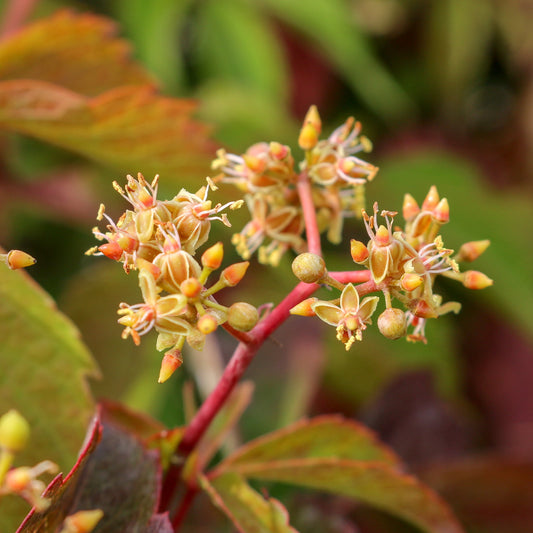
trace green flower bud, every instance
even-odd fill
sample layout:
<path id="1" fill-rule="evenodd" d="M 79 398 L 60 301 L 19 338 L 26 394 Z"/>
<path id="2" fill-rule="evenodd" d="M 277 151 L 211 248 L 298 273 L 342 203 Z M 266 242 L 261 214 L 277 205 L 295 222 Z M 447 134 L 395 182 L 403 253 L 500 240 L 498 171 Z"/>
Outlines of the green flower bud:
<path id="1" fill-rule="evenodd" d="M 327 274 L 326 266 L 323 258 L 318 255 L 310 253 L 302 253 L 295 258 L 292 264 L 292 268 L 293 272 L 298 279 L 306 283 L 319 283 Z"/>
<path id="2" fill-rule="evenodd" d="M 228 309 L 227 321 L 229 325 L 239 331 L 248 332 L 257 324 L 259 317 L 257 309 L 253 306 L 245 302 L 236 302 Z"/>
<path id="3" fill-rule="evenodd" d="M 12 452 L 17 452 L 21 450 L 25 447 L 29 437 L 30 432 L 30 428 L 26 419 L 15 410 L 10 410 L 0 418 L 0 446 Z"/>
<path id="4" fill-rule="evenodd" d="M 392 308 L 388 308 L 378 317 L 378 327 L 381 334 L 390 339 L 394 340 L 405 336 L 407 325 L 405 313 L 400 309 Z"/>

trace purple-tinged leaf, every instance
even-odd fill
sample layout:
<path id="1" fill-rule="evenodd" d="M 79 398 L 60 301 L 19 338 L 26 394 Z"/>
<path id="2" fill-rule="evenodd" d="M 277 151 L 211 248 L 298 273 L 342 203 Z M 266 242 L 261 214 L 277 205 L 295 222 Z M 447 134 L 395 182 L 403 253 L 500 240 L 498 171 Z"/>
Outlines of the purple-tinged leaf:
<path id="1" fill-rule="evenodd" d="M 161 514 L 153 515 L 149 522 L 145 533 L 173 533 L 173 529 L 167 513 Z"/>

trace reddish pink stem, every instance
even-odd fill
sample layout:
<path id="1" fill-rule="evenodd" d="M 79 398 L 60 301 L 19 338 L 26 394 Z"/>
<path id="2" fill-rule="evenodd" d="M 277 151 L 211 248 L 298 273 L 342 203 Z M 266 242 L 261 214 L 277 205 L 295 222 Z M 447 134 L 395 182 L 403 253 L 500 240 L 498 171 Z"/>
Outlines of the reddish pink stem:
<path id="1" fill-rule="evenodd" d="M 297 187 L 300 202 L 303 212 L 306 236 L 308 247 L 308 251 L 318 255 L 322 255 L 320 236 L 317 223 L 315 206 L 313 200 L 311 186 L 307 173 L 304 171 L 298 176 Z"/>
<path id="2" fill-rule="evenodd" d="M 8 3 L 4 11 L 0 31 L 0 41 L 8 37 L 15 32 L 22 26 L 33 10 L 38 1 L 39 0 L 10 0 Z"/>

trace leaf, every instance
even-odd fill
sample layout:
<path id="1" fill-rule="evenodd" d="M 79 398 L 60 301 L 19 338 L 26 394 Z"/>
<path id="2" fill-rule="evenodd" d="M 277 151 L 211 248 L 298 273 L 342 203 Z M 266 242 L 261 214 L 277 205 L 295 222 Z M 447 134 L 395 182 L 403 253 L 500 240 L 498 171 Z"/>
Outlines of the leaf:
<path id="1" fill-rule="evenodd" d="M 161 475 L 157 452 L 146 451 L 138 440 L 130 434 L 107 422 L 105 423 L 101 441 L 88 462 L 78 490 L 80 490 L 70 514 L 85 509 L 102 509 L 105 514 L 98 527 L 98 533 L 115 533 L 119 531 L 144 531 L 157 509 Z"/>
<path id="2" fill-rule="evenodd" d="M 173 533 L 173 529 L 167 513 L 155 515 L 151 518 L 146 529 L 146 533 Z"/>
<path id="3" fill-rule="evenodd" d="M 206 78 L 211 79 L 233 80 L 252 92 L 267 96 L 279 105 L 286 101 L 288 90 L 287 67 L 285 63 L 280 41 L 274 32 L 269 20 L 254 3 L 241 0 L 227 0 L 222 3 L 216 0 L 210 0 L 202 3 L 198 10 L 195 31 L 197 35 L 197 42 L 194 51 L 196 55 L 196 62 Z"/>
<path id="4" fill-rule="evenodd" d="M 210 481 L 204 476 L 200 476 L 200 484 L 207 493 L 216 507 L 220 509 L 232 522 L 241 533 L 298 533 L 289 525 L 287 512 L 280 502 L 272 498 L 266 499 L 250 487 L 242 477 L 234 473 L 227 473 Z"/>
<path id="5" fill-rule="evenodd" d="M 216 473 L 229 470 L 243 472 L 258 465 L 266 464 L 272 461 L 278 461 L 302 458 L 326 458 L 349 459 L 361 461 L 379 461 L 385 464 L 398 465 L 399 460 L 389 449 L 378 441 L 370 430 L 354 421 L 346 420 L 339 416 L 326 415 L 309 420 L 303 420 L 285 428 L 255 439 L 241 448 L 222 462 L 216 469 Z"/>
<path id="6" fill-rule="evenodd" d="M 457 250 L 464 242 L 489 238 L 492 244 L 479 259 L 472 263 L 463 263 L 460 268 L 481 270 L 494 280 L 494 286 L 480 291 L 469 291 L 459 286 L 460 300 L 470 298 L 482 305 L 490 305 L 502 316 L 521 327 L 524 334 L 533 340 L 533 306 L 524 303 L 533 301 L 533 289 L 530 266 L 533 262 L 533 248 L 523 245 L 530 240 L 530 229 L 527 223 L 512 223 L 505 217 L 511 216 L 514 221 L 528 221 L 533 208 L 531 200 L 525 196 L 492 189 L 481 179 L 479 172 L 471 163 L 451 153 L 427 149 L 407 154 L 390 156 L 379 165 L 382 187 L 378 196 L 385 199 L 380 202 L 380 208 L 395 209 L 402 205 L 403 194 L 408 191 L 419 201 L 423 200 L 430 186 L 437 183 L 441 196 L 447 197 L 450 204 L 450 223 L 443 227 L 442 232 L 445 246 Z"/>
<path id="7" fill-rule="evenodd" d="M 44 511 L 37 514 L 33 508 L 17 530 L 17 533 L 48 533 L 55 530 L 62 524 L 65 517 L 70 514 L 71 507 L 75 498 L 80 476 L 82 475 L 86 464 L 89 460 L 91 455 L 97 447 L 102 435 L 102 427 L 97 416 L 95 417 L 88 431 L 86 441 L 76 463 L 68 475 L 63 480 L 63 475 L 59 474 L 49 485 L 43 495 L 50 500 L 50 506 Z"/>
<path id="8" fill-rule="evenodd" d="M 374 112 L 387 122 L 398 120 L 413 113 L 413 103 L 408 96 L 379 60 L 372 48 L 370 43 L 352 20 L 352 15 L 349 9 L 349 3 L 343 0 L 309 0 L 304 4 L 298 0 L 262 0 L 265 5 L 282 21 L 297 29 L 309 40 L 309 45 L 324 53 L 350 85 Z"/>
<path id="9" fill-rule="evenodd" d="M 430 489 L 411 476 L 400 472 L 390 465 L 381 462 L 326 458 L 304 458 L 300 459 L 274 460 L 233 466 L 233 471 L 248 478 L 288 483 L 329 492 L 335 494 L 345 496 L 376 507 L 404 519 L 428 533 L 459 533 L 463 531 L 445 503 Z"/>
<path id="10" fill-rule="evenodd" d="M 97 97 L 89 98 L 49 83 L 31 80 L 15 80 L 0 83 L 0 125 L 9 130 L 29 135 L 73 151 L 100 163 L 116 167 L 124 174 L 139 171 L 149 176 L 159 173 L 166 177 L 186 179 L 194 176 L 196 183 L 207 174 L 214 147 L 213 143 L 208 140 L 209 127 L 190 118 L 197 105 L 191 100 L 166 98 L 156 94 L 152 86 L 124 86 L 106 92 Z"/>
<path id="11" fill-rule="evenodd" d="M 32 465 L 46 459 L 52 460 L 64 471 L 68 471 L 75 462 L 86 432 L 87 425 L 94 411 L 94 406 L 85 381 L 85 377 L 96 372 L 95 366 L 88 351 L 79 339 L 79 335 L 72 323 L 58 311 L 50 297 L 24 272 L 9 270 L 4 264 L 0 264 L 0 359 L 2 367 L 0 374 L 0 413 L 15 408 L 27 419 L 32 430 L 29 446 L 17 456 L 17 465 Z M 25 515 L 16 515 L 7 509 L 0 512 L 0 531 L 14 531 Z"/>
<path id="12" fill-rule="evenodd" d="M 86 13 L 78 14 L 64 10 L 38 22 L 28 25 L 16 34 L 0 44 L 0 80 L 20 79 L 45 81 L 88 96 L 93 96 L 118 86 L 125 85 L 154 83 L 154 79 L 139 65 L 132 61 L 130 47 L 126 41 L 116 38 L 117 28 L 112 20 Z"/>

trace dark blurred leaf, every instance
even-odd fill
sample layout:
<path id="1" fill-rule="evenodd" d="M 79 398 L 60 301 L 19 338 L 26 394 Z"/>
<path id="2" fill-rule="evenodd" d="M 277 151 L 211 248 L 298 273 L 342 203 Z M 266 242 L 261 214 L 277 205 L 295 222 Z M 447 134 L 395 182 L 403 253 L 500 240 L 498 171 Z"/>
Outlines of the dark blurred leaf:
<path id="1" fill-rule="evenodd" d="M 248 485 L 240 475 L 230 472 L 209 481 L 203 475 L 200 479 L 201 486 L 206 491 L 214 505 L 220 509 L 232 522 L 239 532 L 244 533 L 298 533 L 289 524 L 289 519 L 287 511 L 279 501 L 270 498 L 266 499 Z"/>
<path id="2" fill-rule="evenodd" d="M 93 159 L 100 163 L 116 167 L 124 174 L 139 171 L 149 176 L 159 173 L 166 177 L 185 179 L 194 177 L 197 182 L 206 175 L 215 145 L 208 139 L 210 129 L 205 125 L 192 119 L 191 114 L 196 110 L 196 104 L 190 100 L 165 98 L 156 94 L 151 86 L 126 86 L 111 90 L 95 98 L 89 98 L 48 83 L 30 80 L 0 82 L 0 125 L 7 129 L 30 135 Z"/>
<path id="3" fill-rule="evenodd" d="M 63 522 L 64 518 L 71 513 L 72 505 L 77 493 L 80 478 L 83 474 L 86 465 L 101 439 L 102 435 L 102 427 L 99 420 L 96 416 L 87 434 L 86 441 L 76 463 L 70 472 L 64 479 L 62 474 L 58 475 L 47 488 L 44 494 L 50 501 L 50 505 L 45 511 L 38 513 L 31 511 L 17 530 L 17 533 L 49 533 L 56 530 Z"/>
<path id="4" fill-rule="evenodd" d="M 0 414 L 15 407 L 28 421 L 32 430 L 30 445 L 17 458 L 17 464 L 33 465 L 48 458 L 59 465 L 62 470 L 68 471 L 74 464 L 85 435 L 88 422 L 94 411 L 94 406 L 87 389 L 85 377 L 96 372 L 94 363 L 87 349 L 80 341 L 78 332 L 70 321 L 57 310 L 53 301 L 25 272 L 9 270 L 2 262 L 0 268 L 0 357 L 2 368 L 0 375 Z M 0 512 L 0 531 L 13 531 L 25 515 L 11 515 L 16 510 L 9 508 Z"/>
<path id="5" fill-rule="evenodd" d="M 398 465 L 398 459 L 387 447 L 383 446 L 367 428 L 355 422 L 332 415 L 327 415 L 308 420 L 304 420 L 254 440 L 242 447 L 226 459 L 217 467 L 217 471 L 223 470 L 246 471 L 249 467 L 253 469 L 255 465 L 262 465 L 272 461 L 278 461 L 302 458 L 326 458 L 349 459 L 361 461 L 377 461 L 391 465 Z"/>
<path id="6" fill-rule="evenodd" d="M 147 414 L 135 411 L 124 405 L 117 402 L 105 401 L 98 403 L 101 409 L 104 422 L 108 422 L 117 427 L 123 432 L 130 433 L 138 439 L 142 441 L 148 440 L 156 434 L 165 430 L 164 425 L 154 419 Z"/>
<path id="7" fill-rule="evenodd" d="M 394 121 L 413 113 L 413 104 L 407 95 L 376 56 L 369 41 L 361 32 L 349 8 L 349 3 L 344 0 L 309 0 L 304 4 L 298 0 L 261 0 L 265 5 L 281 20 L 302 33 L 309 41 L 309 45 L 326 54 L 355 92 L 385 121 Z"/>
<path id="8" fill-rule="evenodd" d="M 533 339 L 533 306 L 524 303 L 533 301 L 533 289 L 530 266 L 533 262 L 533 247 L 523 245 L 530 240 L 529 224 L 521 222 L 530 220 L 533 207 L 531 200 L 525 196 L 509 192 L 494 190 L 480 179 L 479 171 L 468 162 L 453 154 L 440 151 L 422 151 L 387 157 L 380 166 L 380 207 L 387 209 L 400 209 L 404 192 L 410 192 L 420 203 L 424 198 L 431 184 L 437 184 L 441 195 L 448 198 L 450 205 L 450 223 L 441 228 L 445 246 L 458 250 L 461 244 L 470 240 L 491 239 L 491 245 L 481 258 L 470 264 L 463 263 L 460 268 L 481 270 L 494 280 L 494 286 L 480 291 L 469 291 L 458 285 L 457 290 L 466 298 L 471 298 L 483 304 L 489 304 L 502 316 L 521 327 L 524 333 Z"/>
<path id="9" fill-rule="evenodd" d="M 196 55 L 196 61 L 205 78 L 215 78 L 233 80 L 252 92 L 267 96 L 279 105 L 285 101 L 288 89 L 288 81 L 284 59 L 279 40 L 273 31 L 269 20 L 257 7 L 256 3 L 243 0 L 226 0 L 222 2 L 215 0 L 208 0 L 199 5 L 195 29 L 197 41 L 194 51 Z"/>
<path id="10" fill-rule="evenodd" d="M 146 529 L 146 533 L 172 533 L 174 531 L 166 513 L 162 514 L 155 515 L 151 518 Z"/>
<path id="11" fill-rule="evenodd" d="M 93 96 L 118 86 L 125 85 L 154 83 L 153 78 L 139 65 L 133 62 L 130 57 L 130 46 L 125 40 L 115 38 L 117 28 L 112 20 L 90 14 L 78 14 L 68 11 L 60 11 L 54 15 L 30 25 L 0 44 L 0 80 L 21 79 L 33 79 L 53 83 L 87 96 Z"/>
<path id="12" fill-rule="evenodd" d="M 533 525 L 533 463 L 493 458 L 458 462 L 434 467 L 424 472 L 424 478 L 441 493 L 451 505 L 470 532 L 475 533 L 531 533 Z"/>

